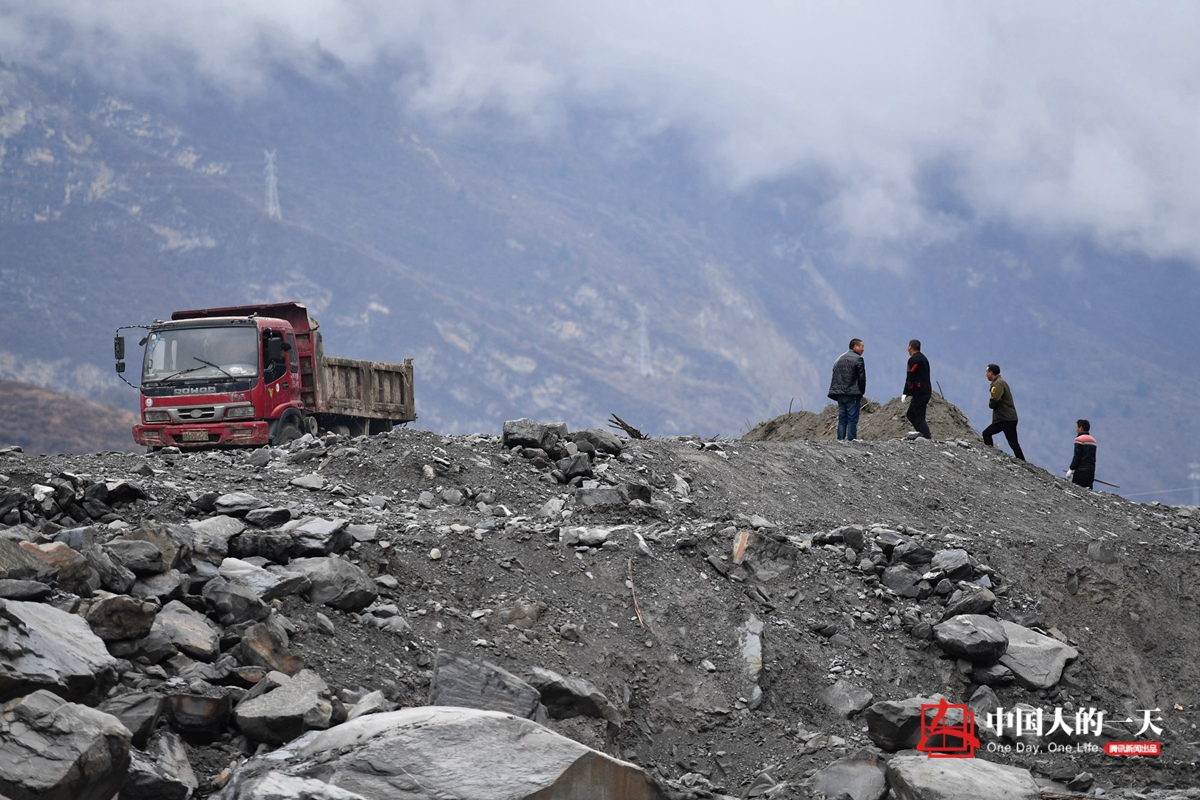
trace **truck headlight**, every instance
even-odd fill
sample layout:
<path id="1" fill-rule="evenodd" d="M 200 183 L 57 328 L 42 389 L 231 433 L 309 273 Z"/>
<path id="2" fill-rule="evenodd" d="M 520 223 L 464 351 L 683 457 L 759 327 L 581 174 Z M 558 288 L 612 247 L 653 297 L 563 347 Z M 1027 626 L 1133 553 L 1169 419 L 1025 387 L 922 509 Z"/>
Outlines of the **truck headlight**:
<path id="1" fill-rule="evenodd" d="M 144 418 L 146 423 L 165 423 L 170 421 L 170 417 L 169 412 L 162 410 L 146 410 L 144 413 Z"/>
<path id="2" fill-rule="evenodd" d="M 253 406 L 247 405 L 228 408 L 226 411 L 226 418 L 246 418 L 254 416 L 255 411 Z"/>

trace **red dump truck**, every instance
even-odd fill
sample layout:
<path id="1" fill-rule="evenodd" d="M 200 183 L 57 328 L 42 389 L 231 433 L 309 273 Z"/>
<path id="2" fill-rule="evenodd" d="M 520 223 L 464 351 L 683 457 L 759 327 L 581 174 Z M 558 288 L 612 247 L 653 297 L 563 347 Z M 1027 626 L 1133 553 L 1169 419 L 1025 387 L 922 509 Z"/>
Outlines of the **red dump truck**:
<path id="1" fill-rule="evenodd" d="M 117 372 L 125 377 L 125 337 L 121 332 L 133 328 L 146 330 L 139 343 L 144 349 L 140 388 L 140 423 L 132 429 L 135 442 L 153 449 L 169 446 L 192 448 L 280 445 L 320 429 L 354 435 L 379 433 L 415 419 L 412 359 L 396 364 L 324 356 L 319 326 L 301 303 L 286 303 L 179 311 L 168 321 L 155 320 L 152 325 L 119 327 L 113 344 Z"/>

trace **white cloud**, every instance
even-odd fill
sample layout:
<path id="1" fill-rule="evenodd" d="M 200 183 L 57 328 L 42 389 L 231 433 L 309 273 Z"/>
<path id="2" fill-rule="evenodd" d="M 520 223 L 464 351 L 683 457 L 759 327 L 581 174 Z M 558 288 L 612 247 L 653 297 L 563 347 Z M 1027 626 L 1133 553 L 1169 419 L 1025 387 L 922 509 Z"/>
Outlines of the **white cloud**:
<path id="1" fill-rule="evenodd" d="M 397 85 L 403 101 L 418 112 L 452 120 L 484 110 L 505 112 L 540 136 L 552 135 L 575 107 L 601 108 L 627 131 L 684 130 L 702 167 L 733 190 L 780 178 L 820 176 L 834 192 L 823 220 L 862 246 L 909 247 L 955 235 L 958 225 L 930 208 L 921 191 L 923 174 L 933 168 L 978 219 L 1042 233 L 1089 236 L 1102 245 L 1155 257 L 1200 260 L 1200 79 L 1200 49 L 1193 44 L 1200 25 L 1200 6 L 1189 2 L 1109 3 L 1069 0 L 1054 3 L 846 2 L 555 0 L 500 2 L 449 0 L 283 0 L 186 2 L 182 0 L 40 0 L 36 12 L 0 9 L 0 47 L 5 59 L 59 58 L 132 77 L 168 53 L 190 53 L 192 68 L 231 90 L 255 91 L 272 60 L 284 59 L 302 68 L 324 50 L 355 70 L 388 60 L 415 66 Z M 68 21 L 75 36 L 67 53 L 47 51 L 47 20 Z"/>

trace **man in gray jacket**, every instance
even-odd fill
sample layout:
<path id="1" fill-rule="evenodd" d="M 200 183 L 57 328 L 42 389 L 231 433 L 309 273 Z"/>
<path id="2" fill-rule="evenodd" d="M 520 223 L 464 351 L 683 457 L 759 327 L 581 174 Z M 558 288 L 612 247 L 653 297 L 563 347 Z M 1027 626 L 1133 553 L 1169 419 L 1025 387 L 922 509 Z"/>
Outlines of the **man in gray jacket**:
<path id="1" fill-rule="evenodd" d="M 838 403 L 838 417 L 837 440 L 855 440 L 857 436 L 857 424 L 862 400 L 865 394 L 866 381 L 864 360 L 862 356 L 865 346 L 861 339 L 855 338 L 850 341 L 848 351 L 839 357 L 833 366 L 831 383 L 828 397 Z"/>

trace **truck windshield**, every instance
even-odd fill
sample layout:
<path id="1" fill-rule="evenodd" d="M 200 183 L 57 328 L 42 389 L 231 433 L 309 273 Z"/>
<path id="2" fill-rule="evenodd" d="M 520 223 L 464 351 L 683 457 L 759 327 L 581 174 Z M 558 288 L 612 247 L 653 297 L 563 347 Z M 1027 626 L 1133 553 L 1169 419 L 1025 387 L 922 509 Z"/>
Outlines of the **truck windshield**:
<path id="1" fill-rule="evenodd" d="M 151 332 L 147 340 L 142 377 L 143 383 L 153 383 L 178 378 L 212 379 L 226 377 L 241 378 L 256 375 L 258 371 L 257 329 L 249 326 L 214 328 L 178 328 Z"/>

